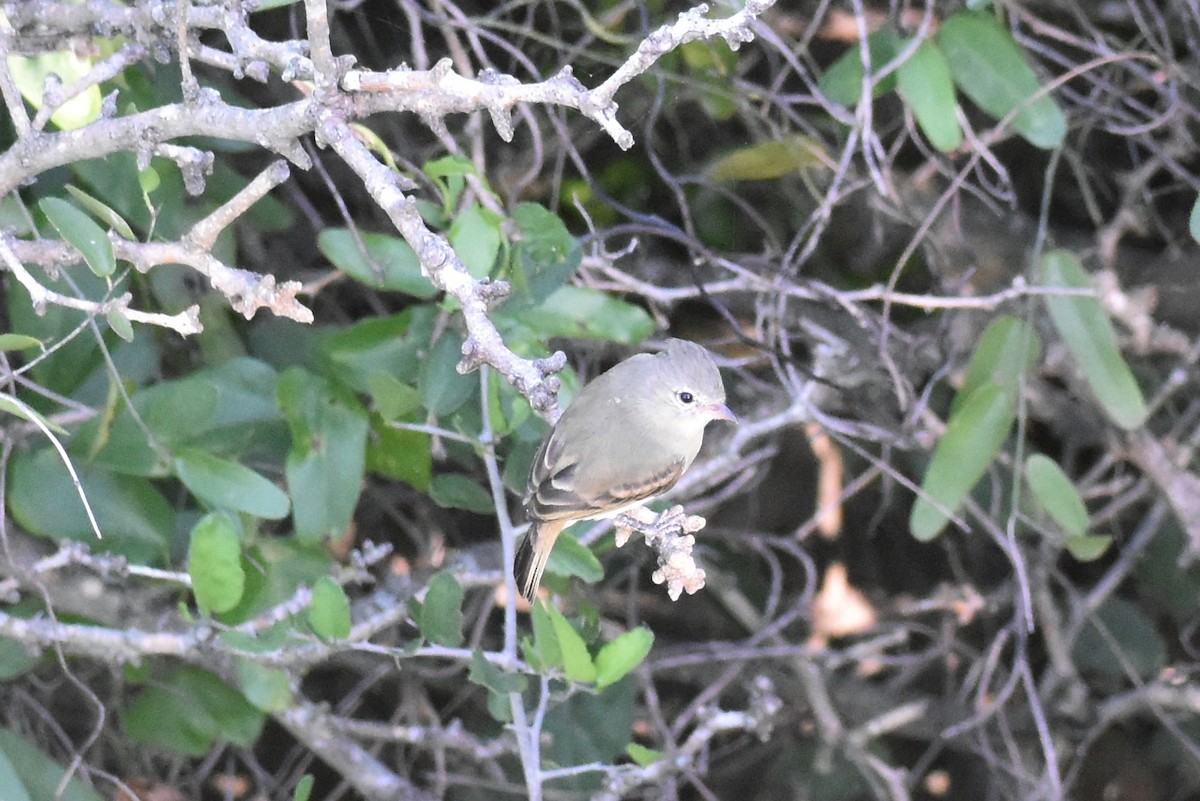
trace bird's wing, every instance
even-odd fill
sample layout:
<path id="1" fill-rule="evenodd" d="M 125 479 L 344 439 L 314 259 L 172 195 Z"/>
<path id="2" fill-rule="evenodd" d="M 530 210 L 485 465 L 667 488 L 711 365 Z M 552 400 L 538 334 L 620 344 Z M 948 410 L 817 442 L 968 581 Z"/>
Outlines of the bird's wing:
<path id="1" fill-rule="evenodd" d="M 532 515 L 536 520 L 549 521 L 603 516 L 625 509 L 663 493 L 676 483 L 682 474 L 685 466 L 683 460 L 676 460 L 660 469 L 621 483 L 602 483 L 598 485 L 586 480 L 586 469 L 575 463 L 563 467 L 531 487 L 527 504 Z"/>
<path id="2" fill-rule="evenodd" d="M 574 480 L 577 464 L 573 458 L 564 455 L 564 439 L 560 430 L 554 429 L 536 452 L 531 468 L 525 503 L 534 519 L 547 521 L 579 516 L 579 511 L 586 508 L 586 504 L 574 492 Z"/>
<path id="3" fill-rule="evenodd" d="M 685 469 L 684 461 L 680 459 L 669 463 L 661 469 L 647 474 L 636 480 L 613 485 L 592 498 L 593 503 L 597 508 L 610 509 L 626 508 L 633 504 L 653 498 L 668 490 L 678 481 Z"/>

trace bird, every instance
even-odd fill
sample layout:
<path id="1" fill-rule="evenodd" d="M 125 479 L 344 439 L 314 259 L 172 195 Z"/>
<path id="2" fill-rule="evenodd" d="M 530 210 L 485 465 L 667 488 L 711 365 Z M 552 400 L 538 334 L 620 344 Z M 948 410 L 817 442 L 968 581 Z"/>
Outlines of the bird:
<path id="1" fill-rule="evenodd" d="M 711 354 L 701 346 L 682 339 L 669 339 L 661 353 L 640 353 L 627 358 L 584 386 L 548 433 L 533 458 L 524 502 L 531 524 L 515 555 L 513 572 L 520 594 L 532 603 L 552 549 L 561 531 L 577 521 L 610 518 L 655 498 L 673 487 L 699 454 L 707 424 L 717 419 L 737 424 L 737 419 L 727 406 L 723 381 Z"/>

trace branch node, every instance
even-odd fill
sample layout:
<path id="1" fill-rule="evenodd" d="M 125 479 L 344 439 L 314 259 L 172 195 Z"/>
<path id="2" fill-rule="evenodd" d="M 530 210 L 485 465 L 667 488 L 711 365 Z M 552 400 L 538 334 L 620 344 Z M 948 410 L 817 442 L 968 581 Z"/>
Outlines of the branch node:
<path id="1" fill-rule="evenodd" d="M 465 375 L 469 373 L 482 365 L 485 361 L 482 354 L 481 349 L 474 337 L 467 337 L 464 341 L 461 348 L 462 358 L 456 366 L 457 373 Z"/>
<path id="2" fill-rule="evenodd" d="M 430 76 L 433 83 L 440 83 L 452 72 L 452 60 L 448 57 L 443 57 L 436 63 L 430 71 Z"/>
<path id="3" fill-rule="evenodd" d="M 115 119 L 118 115 L 118 109 L 117 102 L 119 90 L 114 90 L 102 98 L 100 113 L 100 119 L 105 120 L 110 120 Z"/>
<path id="4" fill-rule="evenodd" d="M 63 95 L 62 86 L 62 81 L 59 75 L 53 72 L 48 72 L 45 76 L 43 82 L 43 105 L 54 107 L 58 107 L 62 105 L 65 99 Z"/>
<path id="5" fill-rule="evenodd" d="M 515 133 L 511 109 L 506 108 L 498 104 L 487 107 L 490 117 L 499 137 L 506 143 L 511 143 Z"/>
<path id="6" fill-rule="evenodd" d="M 493 280 L 489 278 L 485 278 L 478 283 L 477 290 L 479 296 L 489 307 L 506 298 L 511 293 L 511 286 L 508 282 L 500 280 Z"/>
<path id="7" fill-rule="evenodd" d="M 557 381 L 556 374 L 562 370 L 566 364 L 566 354 L 562 351 L 557 351 L 550 356 L 535 360 L 533 365 L 543 379 Z M 554 389 L 557 391 L 557 384 Z"/>
<path id="8" fill-rule="evenodd" d="M 281 79 L 286 82 L 291 82 L 296 80 L 298 75 L 302 70 L 306 63 L 306 59 L 299 54 L 288 60 L 288 61 L 281 74 Z"/>

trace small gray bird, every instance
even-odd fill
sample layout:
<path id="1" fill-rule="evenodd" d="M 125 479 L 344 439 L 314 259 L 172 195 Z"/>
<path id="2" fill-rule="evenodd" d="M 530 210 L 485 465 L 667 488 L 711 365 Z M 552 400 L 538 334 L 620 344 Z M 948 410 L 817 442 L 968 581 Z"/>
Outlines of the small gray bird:
<path id="1" fill-rule="evenodd" d="M 532 525 L 515 553 L 514 574 L 520 593 L 532 602 L 554 544 L 562 530 L 576 521 L 608 518 L 645 503 L 670 489 L 693 462 L 701 447 L 706 426 L 712 420 L 737 421 L 725 404 L 725 391 L 717 366 L 706 349 L 685 340 L 670 339 L 663 353 L 633 355 L 584 386 L 544 440 L 533 461 L 525 503 Z"/>

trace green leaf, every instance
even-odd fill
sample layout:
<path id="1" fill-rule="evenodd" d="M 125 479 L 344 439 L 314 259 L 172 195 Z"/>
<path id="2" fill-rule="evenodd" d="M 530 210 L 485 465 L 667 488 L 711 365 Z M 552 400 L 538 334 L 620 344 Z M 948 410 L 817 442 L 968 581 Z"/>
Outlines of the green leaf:
<path id="1" fill-rule="evenodd" d="M 630 741 L 635 718 L 638 684 L 631 679 L 627 679 L 596 693 L 576 693 L 546 714 L 543 731 L 550 735 L 550 742 L 543 747 L 543 752 L 550 763 L 557 765 L 581 765 L 594 762 L 607 763 L 623 752 Z M 601 773 L 591 773 L 555 782 L 556 788 L 567 787 L 588 792 L 587 798 L 599 787 Z"/>
<path id="2" fill-rule="evenodd" d="M 36 229 L 27 215 L 27 207 L 23 200 L 14 193 L 11 193 L 0 199 L 0 226 L 14 236 L 21 238 L 28 238 L 37 234 Z"/>
<path id="3" fill-rule="evenodd" d="M 583 638 L 556 608 L 543 604 L 550 619 L 561 656 L 563 668 L 567 678 L 573 681 L 589 683 L 596 680 L 597 671 Z"/>
<path id="4" fill-rule="evenodd" d="M 971 12 L 959 12 L 943 22 L 937 32 L 937 41 L 948 62 L 955 81 L 965 94 L 983 110 L 999 120 L 1020 107 L 1012 121 L 1013 128 L 1033 145 L 1045 149 L 1052 149 L 1062 144 L 1067 128 L 1065 116 L 1051 96 L 1045 93 L 1034 101 L 1028 102 L 1041 88 L 1037 77 L 1009 32 L 998 22 L 994 15 Z"/>
<path id="5" fill-rule="evenodd" d="M 360 123 L 354 123 L 350 125 L 356 137 L 362 141 L 370 151 L 379 157 L 392 172 L 399 172 L 393 152 L 382 137 L 367 125 Z"/>
<path id="6" fill-rule="evenodd" d="M 1194 241 L 1200 242 L 1200 194 L 1198 194 L 1196 199 L 1193 204 L 1189 216 L 1189 231 Z"/>
<path id="7" fill-rule="evenodd" d="M 41 387 L 71 397 L 91 376 L 107 370 L 99 353 L 96 338 L 91 336 L 70 336 L 85 317 L 80 311 L 46 303 L 36 311 L 28 291 L 18 282 L 9 278 L 4 286 L 8 317 L 3 330 L 22 333 L 56 345 L 55 349 L 41 356 L 29 372 Z M 107 290 L 106 282 L 87 270 L 62 271 L 57 280 L 46 276 L 40 280 L 45 288 L 67 294 L 76 292 L 85 297 L 102 297 Z"/>
<path id="8" fill-rule="evenodd" d="M 0 637 L 0 681 L 7 681 L 21 676 L 40 662 L 40 655 L 31 651 L 26 645 L 16 640 L 6 637 Z M 10 613 L 13 608 L 9 607 Z"/>
<path id="9" fill-rule="evenodd" d="M 196 380 L 216 390 L 217 404 L 205 429 L 201 432 L 208 443 L 222 429 L 259 429 L 270 423 L 281 423 L 283 418 L 277 402 L 277 373 L 270 365 L 256 359 L 240 357 L 228 361 L 216 367 L 192 374 Z"/>
<path id="10" fill-rule="evenodd" d="M 299 642 L 300 638 L 292 620 L 282 620 L 264 629 L 256 627 L 249 631 L 232 629 L 222 631 L 218 636 L 223 645 L 234 651 L 249 654 L 262 654 L 278 651 L 290 643 Z M 288 589 L 292 591 L 289 596 L 294 595 L 296 587 L 289 583 Z M 251 571 L 246 575 L 251 576 L 262 575 L 258 571 Z M 257 562 L 261 554 L 253 552 L 252 556 Z M 325 576 L 316 576 L 312 578 L 313 584 Z M 265 568 L 274 574 L 276 565 Z"/>
<path id="11" fill-rule="evenodd" d="M 899 91 L 912 109 L 916 121 L 933 146 L 942 152 L 951 152 L 962 144 L 962 134 L 957 117 L 957 101 L 949 65 L 944 55 L 934 42 L 926 40 L 922 42 L 910 58 L 900 65 L 897 74 Z"/>
<path id="12" fill-rule="evenodd" d="M 1152 608 L 1161 611 L 1177 630 L 1193 625 L 1196 619 L 1196 602 L 1200 595 L 1200 567 L 1193 561 L 1185 568 L 1181 567 L 1181 561 L 1190 560 L 1192 541 L 1181 524 L 1171 517 L 1165 520 L 1134 562 L 1134 571 L 1130 577 L 1130 587 L 1136 587 L 1139 602 L 1149 603 Z"/>
<path id="13" fill-rule="evenodd" d="M 18 774 L 15 767 L 5 752 L 0 747 L 0 787 L 5 788 L 6 795 L 13 801 L 33 801 Z"/>
<path id="14" fill-rule="evenodd" d="M 1139 679 L 1148 680 L 1158 675 L 1166 664 L 1167 652 L 1166 646 L 1154 625 L 1138 607 L 1121 598 L 1111 597 L 1097 611 L 1075 641 L 1073 651 L 1074 662 L 1081 672 L 1098 673 L 1122 682 L 1129 681 L 1125 666 L 1130 666 Z M 1107 636 L 1101 634 L 1096 625 L 1104 626 Z M 1121 654 L 1114 653 L 1114 648 L 1119 650 Z"/>
<path id="15" fill-rule="evenodd" d="M 416 199 L 416 207 L 422 218 L 430 228 L 437 230 L 443 230 L 449 226 L 451 222 L 450 210 L 454 207 L 451 203 L 449 208 L 425 199 Z M 460 192 L 463 181 L 460 178 L 452 179 L 458 183 Z M 434 180 L 440 189 L 445 183 Z"/>
<path id="16" fill-rule="evenodd" d="M 425 326 L 427 314 L 410 309 L 398 314 L 364 319 L 329 337 L 321 344 L 319 352 L 330 364 L 320 372 L 337 376 L 338 381 L 360 392 L 370 391 L 372 381 L 381 375 L 403 383 L 415 380 L 420 361 L 419 352 L 428 342 Z"/>
<path id="17" fill-rule="evenodd" d="M 318 235 L 318 249 L 336 267 L 360 282 L 376 289 L 400 291 L 424 300 L 437 296 L 438 290 L 424 275 L 417 255 L 404 239 L 379 233 L 360 232 L 357 239 L 350 230 L 343 228 L 328 228 Z"/>
<path id="18" fill-rule="evenodd" d="M 521 427 L 531 414 L 531 408 L 527 400 L 497 371 L 490 371 L 488 382 L 488 415 L 493 428 L 493 434 L 499 438 L 505 438 L 508 434 Z"/>
<path id="19" fill-rule="evenodd" d="M 855 43 L 825 71 L 818 82 L 818 89 L 830 100 L 840 105 L 849 107 L 857 105 L 862 93 L 863 73 L 862 59 L 859 45 Z M 872 71 L 877 71 L 892 61 L 901 51 L 903 42 L 898 33 L 890 28 L 881 28 L 868 36 L 867 43 Z M 879 97 L 895 88 L 897 77 L 894 71 L 873 87 L 873 97 Z"/>
<path id="20" fill-rule="evenodd" d="M 1040 505 L 1060 527 L 1069 534 L 1077 537 L 1084 534 L 1089 524 L 1089 517 L 1084 503 L 1074 485 L 1057 463 L 1040 453 L 1033 453 L 1026 459 L 1025 474 L 1026 481 Z"/>
<path id="21" fill-rule="evenodd" d="M 246 615 L 245 619 L 251 619 L 256 611 L 261 612 L 288 601 L 295 597 L 298 590 L 304 587 L 312 588 L 323 578 L 329 576 L 337 567 L 323 543 L 306 542 L 294 537 L 258 537 L 254 548 L 249 555 L 253 561 L 251 575 L 261 577 L 261 587 L 252 603 L 226 615 L 224 619 L 231 620 L 234 613 Z"/>
<path id="22" fill-rule="evenodd" d="M 732 74 L 737 63 L 738 55 L 730 49 L 725 41 L 720 39 L 705 39 L 686 43 L 677 49 L 688 69 L 696 74 L 707 73 L 726 79 Z"/>
<path id="23" fill-rule="evenodd" d="M 8 66 L 14 81 L 23 97 L 36 109 L 40 110 L 44 105 L 45 79 L 51 74 L 57 75 L 63 87 L 67 87 L 88 75 L 94 64 L 93 59 L 82 56 L 73 49 L 69 48 L 32 57 L 13 55 L 7 56 Z M 100 85 L 94 82 L 81 92 L 66 101 L 50 116 L 50 122 L 61 130 L 65 131 L 78 129 L 97 120 L 101 112 L 102 98 Z"/>
<path id="24" fill-rule="evenodd" d="M 477 176 L 478 172 L 473 162 L 465 157 L 456 155 L 447 155 L 434 160 L 427 161 L 422 166 L 422 171 L 432 178 L 441 178 L 453 176 Z"/>
<path id="25" fill-rule="evenodd" d="M 479 382 L 477 376 L 466 376 L 457 372 L 457 366 L 462 356 L 463 337 L 457 331 L 449 330 L 443 333 L 421 363 L 418 384 L 426 408 L 431 414 L 440 417 L 451 414 L 469 400 L 477 391 Z"/>
<path id="26" fill-rule="evenodd" d="M 563 576 L 577 576 L 589 583 L 601 580 L 604 575 L 603 567 L 591 549 L 581 543 L 573 536 L 565 534 L 558 538 L 552 551 L 546 567 L 548 572 Z"/>
<path id="27" fill-rule="evenodd" d="M 65 188 L 70 195 L 90 212 L 93 216 L 102 221 L 111 229 L 117 232 L 122 238 L 132 241 L 136 240 L 135 235 L 126 220 L 111 207 L 75 186 L 68 183 Z"/>
<path id="28" fill-rule="evenodd" d="M 567 282 L 581 263 L 582 251 L 578 241 L 570 234 L 562 220 L 547 209 L 536 203 L 521 203 L 513 210 L 513 220 L 519 230 L 519 238 L 513 247 L 512 282 L 516 291 L 506 304 L 515 307 L 536 306 L 542 303 Z"/>
<path id="29" fill-rule="evenodd" d="M 138 391 L 133 397 L 133 406 L 138 415 L 123 407 L 106 431 L 100 429 L 105 421 L 97 421 L 96 428 L 87 430 L 95 439 L 93 446 L 95 461 L 121 473 L 150 477 L 162 477 L 169 474 L 173 465 L 145 434 L 147 428 L 161 447 L 168 449 L 202 437 L 213 425 L 221 395 L 216 385 L 198 373 L 186 379 L 165 382 Z"/>
<path id="30" fill-rule="evenodd" d="M 421 408 L 422 400 L 419 391 L 413 386 L 403 382 L 389 374 L 377 372 L 371 374 L 368 379 L 368 389 L 375 408 L 385 421 L 395 421 L 412 414 Z"/>
<path id="31" fill-rule="evenodd" d="M 557 290 L 540 306 L 533 308 L 511 309 L 506 305 L 499 307 L 494 314 L 497 324 L 507 328 L 518 325 L 534 332 L 541 340 L 559 337 L 609 340 L 627 344 L 637 344 L 656 329 L 653 320 L 643 308 L 594 289 L 571 286 L 564 286 Z"/>
<path id="32" fill-rule="evenodd" d="M 639 627 L 624 633 L 602 647 L 595 658 L 596 676 L 596 687 L 602 689 L 622 679 L 642 662 L 648 654 L 654 641 L 654 635 L 648 628 Z"/>
<path id="33" fill-rule="evenodd" d="M 77 440 L 81 450 L 86 446 L 95 463 L 124 474 L 151 477 L 167 477 L 175 472 L 173 453 L 194 442 L 210 453 L 254 451 L 258 458 L 281 459 L 288 437 L 277 401 L 277 375 L 271 367 L 255 359 L 238 357 L 180 380 L 163 382 L 133 394 L 133 405 L 140 415 L 140 422 L 122 405 L 114 419 L 104 415 L 84 426 Z M 153 439 L 147 437 L 143 425 L 151 431 Z M 156 355 L 141 358 L 157 359 Z"/>
<path id="34" fill-rule="evenodd" d="M 422 603 L 417 621 L 422 634 L 428 642 L 449 647 L 458 647 L 463 643 L 462 628 L 463 621 L 462 606 L 464 598 L 463 589 L 451 573 L 444 571 L 434 576 L 430 583 Z"/>
<path id="35" fill-rule="evenodd" d="M 533 645 L 542 667 L 547 668 L 563 668 L 563 659 L 555 631 L 553 618 L 550 613 L 546 604 L 534 603 L 531 607 L 531 620 L 533 632 Z"/>
<path id="36" fill-rule="evenodd" d="M 1105 553 L 1112 543 L 1112 537 L 1105 535 L 1091 535 L 1084 534 L 1068 537 L 1064 543 L 1067 550 L 1075 560 L 1082 562 L 1088 562 L 1096 560 Z"/>
<path id="37" fill-rule="evenodd" d="M 697 88 L 698 99 L 709 116 L 717 120 L 729 119 L 738 109 L 738 98 L 731 86 L 731 79 L 738 57 L 724 40 L 712 38 L 684 43 L 677 51 L 686 65 L 690 74 L 691 81 Z"/>
<path id="38" fill-rule="evenodd" d="M 457 255 L 471 275 L 478 279 L 487 278 L 495 265 L 502 240 L 499 217 L 475 203 L 459 214 L 449 229 L 448 238 Z"/>
<path id="39" fill-rule="evenodd" d="M 447 473 L 434 476 L 429 488 L 430 497 L 435 503 L 444 508 L 458 508 L 485 515 L 494 513 L 495 507 L 490 493 L 466 475 L 455 473 Z"/>
<path id="40" fill-rule="evenodd" d="M 0 334 L 0 351 L 11 351 L 32 349 L 34 348 L 45 349 L 42 341 L 34 337 L 20 334 L 10 333 Z"/>
<path id="41" fill-rule="evenodd" d="M 289 708 L 294 703 L 290 685 L 290 678 L 287 672 L 281 669 L 268 667 L 246 658 L 237 658 L 236 663 L 236 672 L 239 686 L 246 699 L 258 709 L 267 713 L 280 712 Z"/>
<path id="42" fill-rule="evenodd" d="M 50 430 L 64 439 L 69 436 L 69 432 L 61 426 L 47 418 L 31 407 L 8 393 L 0 392 L 0 410 L 25 421 L 33 423 L 43 430 Z"/>
<path id="43" fill-rule="evenodd" d="M 183 182 L 178 170 L 173 168 L 162 200 L 169 198 L 171 205 L 178 204 L 176 208 L 159 207 L 153 210 L 147 207 L 145 194 L 139 184 L 137 158 L 133 152 L 114 153 L 102 159 L 81 160 L 68 165 L 76 183 L 116 211 L 136 229 L 153 230 L 156 237 L 177 237 L 186 232 L 187 226 L 195 222 L 194 207 L 185 210 Z M 132 114 L 138 111 L 134 104 L 126 104 L 122 114 Z M 152 103 L 157 106 L 161 101 L 156 97 L 148 100 L 147 107 Z M 125 71 L 125 76 L 131 75 L 133 71 Z"/>
<path id="44" fill-rule="evenodd" d="M 122 728 L 131 739 L 191 756 L 203 756 L 221 739 L 245 747 L 253 745 L 260 735 L 265 716 L 239 693 L 213 674 L 196 668 L 182 668 L 139 695 L 121 716 Z"/>
<path id="45" fill-rule="evenodd" d="M 67 776 L 68 770 L 19 734 L 4 728 L 0 728 L 0 755 L 5 763 L 5 769 L 0 777 L 0 787 L 4 788 L 6 801 L 51 801 L 101 801 L 102 797 L 93 789 L 81 780 L 76 769 L 71 768 L 72 776 L 62 787 L 63 778 Z"/>
<path id="46" fill-rule="evenodd" d="M 368 417 L 354 399 L 335 393 L 326 381 L 298 368 L 292 368 L 281 375 L 278 384 L 279 403 L 292 432 L 292 442 L 285 469 L 297 535 L 309 541 L 339 535 L 350 523 L 358 498 L 365 471 L 365 453 L 368 425 Z"/>
<path id="47" fill-rule="evenodd" d="M 468 675 L 469 680 L 494 692 L 505 694 L 524 691 L 528 685 L 527 677 L 518 673 L 508 673 L 488 661 L 480 650 L 476 649 L 472 655 Z"/>
<path id="48" fill-rule="evenodd" d="M 432 440 L 429 434 L 400 428 L 385 424 L 373 426 L 374 435 L 368 446 L 367 459 L 367 469 L 374 473 L 405 482 L 422 491 L 427 491 L 431 485 L 432 462 Z"/>
<path id="49" fill-rule="evenodd" d="M 31 533 L 58 541 L 67 539 L 81 541 L 96 549 L 121 554 L 138 564 L 162 565 L 169 554 L 169 544 L 175 529 L 175 511 L 149 482 L 116 474 L 97 466 L 76 461 L 75 466 L 104 538 L 98 542 L 74 484 L 56 452 L 51 447 L 35 451 L 17 454 L 10 465 L 8 500 L 10 512 L 18 523 Z"/>
<path id="50" fill-rule="evenodd" d="M 936 446 L 922 485 L 924 495 L 917 498 L 910 516 L 910 529 L 914 537 L 921 541 L 931 540 L 939 534 L 949 520 L 947 513 L 935 506 L 935 502 L 954 514 L 992 462 L 1006 439 L 1015 417 L 1015 395 L 992 383 L 976 389 L 961 408 L 953 413 L 947 423 L 946 431 Z"/>
<path id="51" fill-rule="evenodd" d="M 280 519 L 286 516 L 290 507 L 287 495 L 274 484 L 256 472 L 237 463 L 198 449 L 188 448 L 179 452 L 175 462 L 176 474 L 185 486 L 197 497 L 214 507 L 247 514 L 266 519 Z"/>
<path id="52" fill-rule="evenodd" d="M 958 410 L 978 388 L 991 384 L 1016 393 L 1020 390 L 1022 378 L 1037 362 L 1041 352 L 1040 340 L 1030 324 L 1010 316 L 1000 316 L 994 320 L 983 333 L 972 355 L 965 374 L 963 384 L 956 394 L 951 406 L 952 413 Z"/>
<path id="53" fill-rule="evenodd" d="M 208 707 L 219 724 L 221 737 L 237 745 L 248 747 L 255 744 L 261 732 L 264 715 L 252 706 L 240 693 L 214 674 L 198 669 L 183 669 L 175 682 L 184 690 L 205 695 L 208 699 Z"/>
<path id="54" fill-rule="evenodd" d="M 161 179 L 156 169 L 152 165 L 138 171 L 137 178 L 139 186 L 146 199 L 147 205 L 150 205 L 149 196 L 155 192 L 161 185 Z"/>
<path id="55" fill-rule="evenodd" d="M 720 158 L 708 168 L 707 173 L 714 181 L 769 180 L 824 164 L 824 149 L 819 142 L 807 136 L 791 135 L 779 140 L 769 141 L 731 151 Z"/>
<path id="56" fill-rule="evenodd" d="M 105 316 L 111 330 L 119 337 L 127 342 L 132 342 L 134 338 L 134 332 L 131 323 L 124 310 L 116 306 L 112 306 L 107 311 Z"/>
<path id="57" fill-rule="evenodd" d="M 663 757 L 663 752 L 647 748 L 639 744 L 630 742 L 626 747 L 626 753 L 636 764 L 642 767 L 646 767 L 658 761 Z"/>
<path id="58" fill-rule="evenodd" d="M 51 224 L 69 244 L 78 250 L 93 273 L 100 277 L 110 277 L 116 270 L 116 261 L 113 246 L 103 229 L 86 214 L 60 198 L 48 197 L 39 201 L 39 207 Z"/>
<path id="59" fill-rule="evenodd" d="M 342 640 L 349 636 L 351 628 L 351 616 L 349 600 L 343 588 L 331 577 L 323 576 L 313 585 L 311 602 L 308 611 L 308 621 L 314 632 L 324 640 Z"/>
<path id="60" fill-rule="evenodd" d="M 1049 296 L 1044 299 L 1055 327 L 1075 358 L 1076 363 L 1105 412 L 1118 426 L 1128 430 L 1144 424 L 1148 412 L 1140 389 L 1128 365 L 1121 356 L 1113 327 L 1103 308 L 1095 298 L 1076 295 Z M 1077 258 L 1070 251 L 1056 250 L 1045 254 L 1042 260 L 1043 285 L 1049 288 L 1089 289 L 1090 285 Z"/>
<path id="61" fill-rule="evenodd" d="M 492 718 L 497 722 L 503 724 L 509 724 L 513 721 L 511 696 L 489 691 L 487 698 L 487 709 Z"/>
<path id="62" fill-rule="evenodd" d="M 297 783 L 296 787 L 293 794 L 293 801 L 309 801 L 315 781 L 313 774 L 305 774 Z M 298 0 L 278 0 L 274 5 L 287 5 Z M 263 0 L 263 6 L 267 3 L 273 2 L 273 0 Z M 258 6 L 261 10 L 262 5 Z"/>
<path id="63" fill-rule="evenodd" d="M 177 691 L 164 688 L 150 688 L 139 695 L 121 716 L 122 728 L 131 740 L 149 744 L 188 756 L 199 757 L 205 755 L 218 739 L 218 726 L 212 715 L 204 708 L 200 699 L 183 695 Z"/>
<path id="64" fill-rule="evenodd" d="M 192 581 L 193 592 L 202 614 L 221 613 L 234 608 L 241 599 L 245 584 L 245 576 L 241 562 L 241 547 L 238 533 L 231 520 L 222 513 L 213 513 L 205 516 L 192 528 L 188 554 L 188 571 Z"/>

